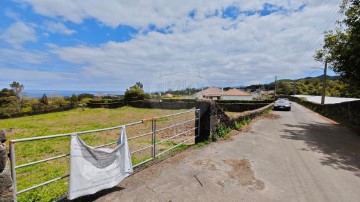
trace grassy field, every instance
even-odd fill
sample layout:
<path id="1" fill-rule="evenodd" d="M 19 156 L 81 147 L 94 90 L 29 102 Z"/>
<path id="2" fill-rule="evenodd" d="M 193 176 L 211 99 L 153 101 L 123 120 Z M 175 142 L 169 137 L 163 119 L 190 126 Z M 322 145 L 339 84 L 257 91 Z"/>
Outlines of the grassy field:
<path id="1" fill-rule="evenodd" d="M 15 139 L 58 134 L 97 129 L 116 126 L 153 117 L 180 112 L 185 110 L 139 109 L 141 108 L 124 107 L 117 109 L 106 109 L 102 108 L 94 109 L 77 109 L 69 111 L 3 120 L 0 123 L 0 129 L 7 129 L 12 128 L 11 132 L 6 135 L 8 139 Z M 16 164 L 18 165 L 63 154 L 69 154 L 70 137 L 59 138 L 28 142 L 24 142 L 16 143 Z M 27 167 L 17 169 L 17 190 L 21 190 L 57 177 L 65 175 L 69 172 L 69 159 L 68 157 Z M 20 195 L 19 196 L 19 201 L 51 201 L 64 195 L 68 190 L 67 177 L 65 179 Z M 108 131 L 82 135 L 81 138 L 88 144 L 94 146 L 111 142 L 116 141 L 119 136 L 119 129 Z M 187 120 L 194 118 L 194 113 L 188 113 L 174 117 L 160 119 L 157 123 L 157 129 L 161 128 Z M 145 123 L 127 127 L 127 132 L 128 138 L 141 134 L 147 133 L 151 131 L 151 122 L 145 122 Z M 157 141 L 171 136 L 180 132 L 194 127 L 194 123 L 188 123 L 190 124 L 157 133 Z M 151 144 L 151 136 L 146 136 L 138 139 L 129 140 L 129 145 L 131 151 L 147 146 Z M 151 157 L 151 148 L 132 155 L 133 165 Z M 194 134 L 194 132 L 185 137 L 181 137 L 171 141 L 167 141 L 162 144 L 157 145 L 157 152 L 160 152 L 168 148 Z"/>

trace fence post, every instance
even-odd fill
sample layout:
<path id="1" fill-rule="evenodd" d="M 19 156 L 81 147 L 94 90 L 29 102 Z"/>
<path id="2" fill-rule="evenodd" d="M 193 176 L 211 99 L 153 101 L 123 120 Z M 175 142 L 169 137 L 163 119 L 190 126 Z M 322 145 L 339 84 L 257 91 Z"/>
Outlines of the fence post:
<path id="1" fill-rule="evenodd" d="M 152 122 L 152 147 L 153 145 L 152 150 L 152 158 L 155 158 L 156 156 L 156 119 L 153 119 Z"/>
<path id="2" fill-rule="evenodd" d="M 200 134 L 200 122 L 201 124 L 200 115 L 200 108 L 198 108 L 197 110 L 196 108 L 195 115 L 195 119 L 196 117 L 195 123 L 197 128 L 197 132 L 196 136 L 199 136 Z"/>
<path id="3" fill-rule="evenodd" d="M 211 124 L 211 106 L 212 102 L 202 101 L 196 103 L 196 107 L 199 111 L 199 120 L 196 122 L 199 128 L 199 130 L 196 130 L 195 133 L 195 144 L 208 140 L 210 138 Z"/>
<path id="4" fill-rule="evenodd" d="M 13 182 L 13 187 L 14 201 L 17 201 L 17 195 L 16 197 L 17 190 L 17 186 L 16 171 L 15 166 L 16 168 L 16 162 L 15 158 L 16 160 L 15 153 L 15 142 L 12 142 L 11 140 L 9 141 L 10 147 L 10 155 L 11 171 L 11 175 Z"/>

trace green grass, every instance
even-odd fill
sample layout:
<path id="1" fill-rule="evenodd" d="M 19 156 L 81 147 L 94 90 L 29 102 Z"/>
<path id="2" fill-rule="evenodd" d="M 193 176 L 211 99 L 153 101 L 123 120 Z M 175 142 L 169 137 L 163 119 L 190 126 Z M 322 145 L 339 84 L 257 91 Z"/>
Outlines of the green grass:
<path id="1" fill-rule="evenodd" d="M 40 115 L 1 120 L 0 125 L 0 129 L 14 128 L 7 136 L 8 140 L 15 139 L 58 134 L 98 129 L 102 128 L 111 127 L 145 119 L 180 112 L 185 110 L 144 109 L 140 108 L 125 107 L 117 109 L 108 109 L 102 108 L 81 110 L 83 109 L 76 109 L 68 111 L 52 113 Z M 71 152 L 70 151 L 70 136 L 58 138 L 27 142 L 15 143 L 16 155 L 16 164 L 18 165 Z M 17 169 L 17 191 L 21 190 L 60 176 L 66 175 L 69 171 L 69 158 L 62 158 L 56 160 L 27 167 Z M 23 194 L 18 195 L 18 201 L 52 201 L 62 196 L 67 193 L 68 185 L 68 179 L 64 179 L 59 181 Z M 119 130 L 113 131 L 103 132 L 87 135 L 81 135 L 82 139 L 89 145 L 96 145 L 117 141 Z M 151 128 L 151 123 L 147 123 L 127 128 L 127 132 L 128 136 L 148 132 Z M 149 158 L 151 153 L 147 152 L 139 155 L 132 155 L 133 166 Z M 137 141 L 129 141 L 130 147 L 138 148 L 151 143 L 151 140 L 140 139 Z M 172 121 L 177 117 L 169 117 L 158 120 L 158 126 L 165 125 L 167 121 Z"/>
<path id="2" fill-rule="evenodd" d="M 204 141 L 196 144 L 198 148 L 199 147 L 203 147 L 209 144 L 210 142 L 207 140 Z"/>

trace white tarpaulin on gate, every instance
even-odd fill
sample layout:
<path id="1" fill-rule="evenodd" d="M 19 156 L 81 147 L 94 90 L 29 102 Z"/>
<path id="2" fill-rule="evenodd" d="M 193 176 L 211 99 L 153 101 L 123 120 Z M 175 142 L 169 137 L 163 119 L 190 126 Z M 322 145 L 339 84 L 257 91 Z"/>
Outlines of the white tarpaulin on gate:
<path id="1" fill-rule="evenodd" d="M 87 145 L 76 135 L 72 135 L 71 139 L 70 158 L 70 173 L 68 199 L 71 200 L 81 196 L 92 194 L 104 189 L 110 188 L 116 185 L 126 177 L 130 175 L 133 171 L 125 127 L 122 127 L 116 149 L 96 148 Z"/>

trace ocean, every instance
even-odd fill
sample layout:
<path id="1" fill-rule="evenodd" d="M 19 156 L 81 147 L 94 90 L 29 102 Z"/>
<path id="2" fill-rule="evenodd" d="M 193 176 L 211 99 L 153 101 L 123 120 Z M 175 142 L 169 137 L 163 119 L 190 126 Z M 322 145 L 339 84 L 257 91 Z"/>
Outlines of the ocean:
<path id="1" fill-rule="evenodd" d="M 27 97 L 37 98 L 41 98 L 45 93 L 47 97 L 52 96 L 72 96 L 73 94 L 78 95 L 83 93 L 87 93 L 95 95 L 122 95 L 125 93 L 122 91 L 89 91 L 71 90 L 25 90 L 23 91 Z"/>

